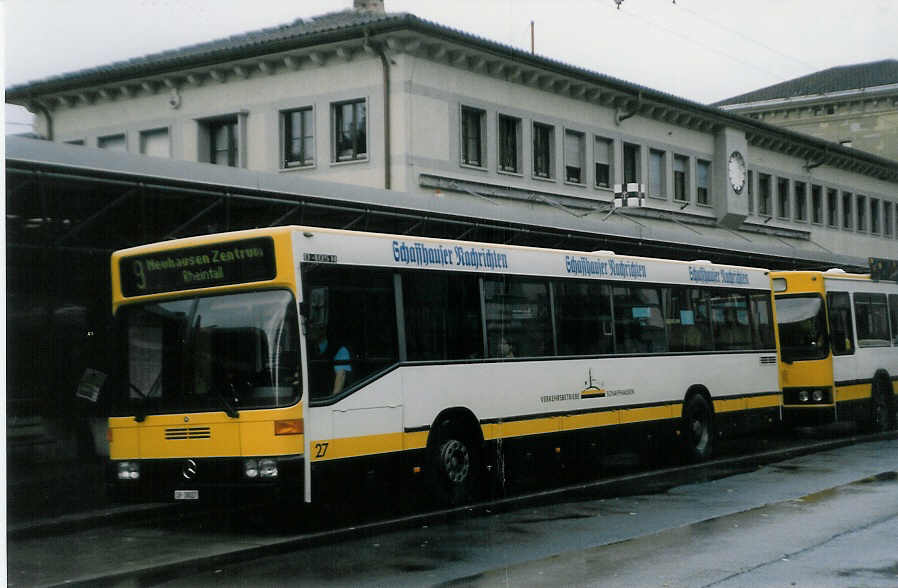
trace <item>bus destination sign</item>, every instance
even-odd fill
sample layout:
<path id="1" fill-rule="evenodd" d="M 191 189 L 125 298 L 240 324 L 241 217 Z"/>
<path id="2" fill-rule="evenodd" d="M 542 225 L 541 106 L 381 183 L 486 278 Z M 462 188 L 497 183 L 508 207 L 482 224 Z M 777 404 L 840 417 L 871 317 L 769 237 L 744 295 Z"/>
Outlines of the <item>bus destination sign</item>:
<path id="1" fill-rule="evenodd" d="M 121 258 L 119 267 L 123 294 L 129 297 L 164 292 L 252 282 L 272 279 L 277 275 L 273 240 L 269 236 L 251 239 L 212 244 Z"/>

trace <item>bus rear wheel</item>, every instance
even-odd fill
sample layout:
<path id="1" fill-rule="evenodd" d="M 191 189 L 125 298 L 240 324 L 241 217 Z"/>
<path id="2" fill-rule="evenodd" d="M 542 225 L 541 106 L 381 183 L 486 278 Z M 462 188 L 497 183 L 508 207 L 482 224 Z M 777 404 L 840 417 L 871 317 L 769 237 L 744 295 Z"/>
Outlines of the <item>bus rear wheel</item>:
<path id="1" fill-rule="evenodd" d="M 686 400 L 684 407 L 681 426 L 684 458 L 690 462 L 700 462 L 709 458 L 712 452 L 713 438 L 713 412 L 707 399 L 701 394 L 694 394 Z"/>
<path id="2" fill-rule="evenodd" d="M 435 492 L 437 500 L 443 505 L 454 506 L 465 504 L 474 501 L 478 496 L 478 490 L 480 482 L 481 456 L 476 444 L 456 428 L 446 425 L 439 428 L 438 435 L 432 449 L 432 462 L 435 475 Z"/>

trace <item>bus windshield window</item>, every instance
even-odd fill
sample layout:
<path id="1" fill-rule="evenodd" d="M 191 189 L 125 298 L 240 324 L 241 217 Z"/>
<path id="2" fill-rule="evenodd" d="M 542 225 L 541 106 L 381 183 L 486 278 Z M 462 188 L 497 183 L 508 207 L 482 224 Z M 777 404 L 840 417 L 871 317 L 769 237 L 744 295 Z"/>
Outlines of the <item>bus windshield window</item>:
<path id="1" fill-rule="evenodd" d="M 828 355 L 829 347 L 826 335 L 826 322 L 822 297 L 815 295 L 802 296 L 776 297 L 776 309 L 782 356 L 784 361 L 824 359 Z"/>
<path id="2" fill-rule="evenodd" d="M 140 413 L 146 414 L 219 410 L 238 411 L 242 409 L 288 406 L 298 401 L 300 387 L 298 366 L 299 352 L 298 324 L 293 296 L 288 291 L 268 291 L 164 301 L 122 308 L 119 314 L 120 333 L 123 339 L 123 381 L 121 409 L 125 414 Z"/>

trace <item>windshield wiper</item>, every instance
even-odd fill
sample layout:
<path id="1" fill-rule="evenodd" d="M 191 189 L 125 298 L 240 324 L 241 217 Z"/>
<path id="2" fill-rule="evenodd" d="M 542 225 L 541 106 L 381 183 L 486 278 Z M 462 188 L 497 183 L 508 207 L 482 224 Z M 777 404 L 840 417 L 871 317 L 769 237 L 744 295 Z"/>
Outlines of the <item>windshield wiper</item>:
<path id="1" fill-rule="evenodd" d="M 239 418 L 239 413 L 235 406 L 232 405 L 228 399 L 226 392 L 232 393 L 235 391 L 233 384 L 229 384 L 224 391 L 219 390 L 216 395 L 221 401 L 224 408 L 224 412 L 231 418 Z"/>
<path id="2" fill-rule="evenodd" d="M 140 396 L 140 403 L 135 413 L 134 420 L 137 422 L 142 422 L 146 419 L 148 396 L 137 386 L 132 382 L 128 382 L 130 389 L 136 391 Z"/>

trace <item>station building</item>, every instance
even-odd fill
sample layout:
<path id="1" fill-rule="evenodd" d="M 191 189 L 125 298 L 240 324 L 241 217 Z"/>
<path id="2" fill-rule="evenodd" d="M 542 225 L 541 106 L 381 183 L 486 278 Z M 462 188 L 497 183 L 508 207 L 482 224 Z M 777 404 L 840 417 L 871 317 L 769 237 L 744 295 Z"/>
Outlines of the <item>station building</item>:
<path id="1" fill-rule="evenodd" d="M 403 13 L 385 13 L 382 2 L 357 0 L 353 9 L 8 88 L 6 102 L 23 105 L 36 115 L 41 140 L 11 139 L 7 142 L 8 363 L 11 416 L 65 413 L 85 364 L 109 355 L 108 254 L 115 249 L 162 239 L 257 226 L 304 224 L 508 243 L 731 263 L 773 268 L 867 268 L 867 257 L 894 257 L 898 247 L 898 161 L 678 97 L 487 40 Z"/>
<path id="2" fill-rule="evenodd" d="M 898 161 L 898 60 L 889 59 L 875 62 L 834 67 L 743 94 L 715 103 L 719 108 L 755 119 L 892 159 Z"/>

